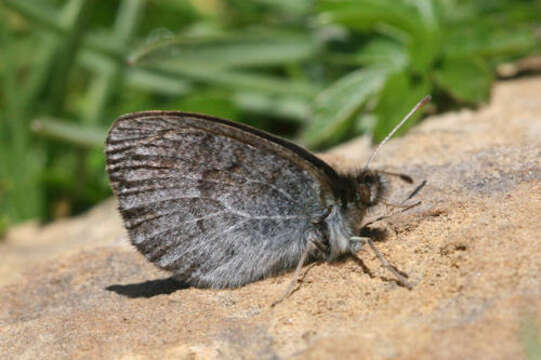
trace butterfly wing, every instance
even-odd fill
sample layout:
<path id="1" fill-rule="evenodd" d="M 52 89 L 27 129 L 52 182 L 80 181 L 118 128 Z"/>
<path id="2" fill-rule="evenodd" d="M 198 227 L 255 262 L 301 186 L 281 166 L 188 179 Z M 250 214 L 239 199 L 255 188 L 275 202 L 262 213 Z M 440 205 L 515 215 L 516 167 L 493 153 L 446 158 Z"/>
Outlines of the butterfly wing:
<path id="1" fill-rule="evenodd" d="M 119 209 L 132 242 L 146 258 L 160 267 L 175 273 L 177 278 L 199 287 L 234 287 L 272 275 L 296 265 L 307 244 L 307 236 L 322 235 L 312 220 L 334 201 L 334 192 L 338 177 L 330 167 L 300 147 L 266 133 L 224 120 L 188 113 L 152 111 L 126 115 L 116 120 L 109 133 L 106 144 L 107 169 L 112 187 L 119 200 Z"/>

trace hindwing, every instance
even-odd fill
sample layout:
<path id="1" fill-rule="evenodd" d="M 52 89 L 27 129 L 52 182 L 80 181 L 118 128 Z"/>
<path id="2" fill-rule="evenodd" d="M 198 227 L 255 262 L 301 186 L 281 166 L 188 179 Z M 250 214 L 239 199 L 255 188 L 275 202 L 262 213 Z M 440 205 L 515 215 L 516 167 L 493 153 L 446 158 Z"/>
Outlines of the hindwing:
<path id="1" fill-rule="evenodd" d="M 272 275 L 296 265 L 306 246 L 308 236 L 325 236 L 325 229 L 319 229 L 313 222 L 314 218 L 325 212 L 329 204 L 336 201 L 340 178 L 329 166 L 303 149 L 287 141 L 240 124 L 201 115 L 177 112 L 152 111 L 126 115 L 116 120 L 109 132 L 106 144 L 107 169 L 112 187 L 119 201 L 119 209 L 133 245 L 149 260 L 161 268 L 174 272 L 176 277 L 194 286 L 205 287 L 234 287 Z"/>

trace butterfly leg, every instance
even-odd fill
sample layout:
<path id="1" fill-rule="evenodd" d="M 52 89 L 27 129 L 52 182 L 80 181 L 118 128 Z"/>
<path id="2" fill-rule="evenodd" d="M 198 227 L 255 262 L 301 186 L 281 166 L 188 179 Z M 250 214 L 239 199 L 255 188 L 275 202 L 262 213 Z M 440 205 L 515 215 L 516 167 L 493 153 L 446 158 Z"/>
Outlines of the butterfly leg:
<path id="1" fill-rule="evenodd" d="M 403 275 L 398 272 L 386 259 L 379 251 L 375 246 L 371 238 L 367 237 L 352 237 L 350 241 L 356 241 L 368 244 L 379 260 L 387 270 L 394 274 L 397 279 L 401 285 L 409 289 L 413 288 L 412 286 Z"/>
<path id="2" fill-rule="evenodd" d="M 328 206 L 322 213 L 314 217 L 311 221 L 312 224 L 316 225 L 322 223 L 328 216 L 331 212 L 332 210 L 332 206 Z"/>
<path id="3" fill-rule="evenodd" d="M 307 247 L 302 254 L 300 259 L 297 265 L 293 278 L 290 282 L 288 286 L 282 296 L 277 300 L 270 305 L 273 307 L 282 301 L 290 295 L 294 288 L 294 287 L 298 280 L 300 272 L 306 261 L 310 253 L 316 252 L 318 253 L 324 251 L 325 244 L 317 241 L 308 241 Z"/>
<path id="4" fill-rule="evenodd" d="M 405 205 L 405 202 L 409 200 L 417 194 L 426 184 L 426 179 L 421 184 L 416 187 L 410 194 L 410 195 L 398 204 L 395 204 L 384 202 L 385 205 L 401 209 L 401 210 L 393 213 L 389 213 L 378 217 L 373 219 L 369 219 L 367 222 L 362 225 L 362 228 L 372 224 L 406 211 L 421 204 L 421 200 L 415 203 L 410 205 Z"/>
<path id="5" fill-rule="evenodd" d="M 408 197 L 404 199 L 401 203 L 402 206 L 406 201 L 407 201 L 414 197 L 427 183 L 427 180 L 423 180 L 408 196 Z"/>
<path id="6" fill-rule="evenodd" d="M 350 238 L 350 252 L 353 254 L 355 254 L 359 252 L 362 248 L 367 243 L 366 238 L 360 237 L 354 237 Z"/>

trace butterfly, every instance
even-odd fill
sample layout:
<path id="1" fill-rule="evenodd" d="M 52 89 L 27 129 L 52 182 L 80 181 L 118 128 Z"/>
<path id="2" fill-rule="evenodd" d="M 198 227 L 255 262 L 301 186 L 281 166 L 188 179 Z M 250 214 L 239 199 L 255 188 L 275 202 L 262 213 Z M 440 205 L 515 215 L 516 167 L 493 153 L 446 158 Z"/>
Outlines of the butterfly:
<path id="1" fill-rule="evenodd" d="M 238 287 L 297 267 L 296 275 L 306 262 L 317 260 L 333 261 L 344 255 L 357 253 L 367 240 L 359 237 L 361 221 L 369 209 L 386 196 L 386 187 L 382 178 L 384 172 L 364 168 L 356 171 L 341 173 L 305 149 L 286 140 L 246 125 L 205 115 L 172 111 L 143 111 L 122 116 L 113 123 L 106 140 L 106 166 L 112 189 L 118 200 L 119 210 L 131 242 L 150 262 L 173 273 L 174 278 L 195 287 L 210 288 L 225 288 Z M 399 125 L 428 100 L 424 98 Z"/>

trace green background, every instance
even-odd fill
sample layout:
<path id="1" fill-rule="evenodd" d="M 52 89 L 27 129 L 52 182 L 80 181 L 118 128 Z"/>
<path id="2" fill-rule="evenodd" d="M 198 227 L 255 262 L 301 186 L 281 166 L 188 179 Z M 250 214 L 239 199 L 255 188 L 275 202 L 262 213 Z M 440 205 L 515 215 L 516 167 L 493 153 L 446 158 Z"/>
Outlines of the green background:
<path id="1" fill-rule="evenodd" d="M 540 52 L 541 1 L 511 0 L 432 1 L 380 0 L 337 1 L 285 0 L 107 0 L 0 0 L 0 232 L 18 221 L 35 218 L 46 221 L 80 212 L 111 195 L 104 168 L 103 142 L 108 126 L 121 114 L 140 110 L 170 109 L 205 113 L 246 123 L 292 139 L 312 149 L 322 149 L 364 133 L 372 134 L 376 141 L 381 140 L 413 105 L 426 94 L 432 94 L 433 100 L 427 111 L 434 113 L 466 106 L 474 107 L 488 100 L 498 65 Z M 421 116 L 417 116 L 400 131 L 410 128 Z"/>

